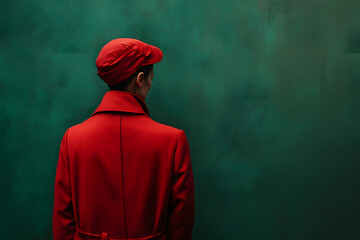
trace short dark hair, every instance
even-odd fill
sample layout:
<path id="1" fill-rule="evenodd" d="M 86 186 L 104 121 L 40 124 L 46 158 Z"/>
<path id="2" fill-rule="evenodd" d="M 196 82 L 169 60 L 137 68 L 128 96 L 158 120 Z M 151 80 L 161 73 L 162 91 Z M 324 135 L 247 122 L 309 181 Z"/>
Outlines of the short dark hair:
<path id="1" fill-rule="evenodd" d="M 133 78 L 139 74 L 140 72 L 144 72 L 144 75 L 146 79 L 153 68 L 153 64 L 149 64 L 151 65 L 146 65 L 142 66 L 134 73 L 129 77 L 126 80 L 122 81 L 121 82 L 114 85 L 109 85 L 109 89 L 112 90 L 124 90 Z"/>

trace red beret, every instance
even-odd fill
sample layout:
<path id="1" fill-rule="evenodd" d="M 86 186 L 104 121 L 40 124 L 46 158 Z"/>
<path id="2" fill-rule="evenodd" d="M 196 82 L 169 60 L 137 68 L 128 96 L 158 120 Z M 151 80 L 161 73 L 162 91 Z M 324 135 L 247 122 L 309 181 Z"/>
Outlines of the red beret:
<path id="1" fill-rule="evenodd" d="M 163 54 L 161 50 L 158 47 L 147 44 L 139 40 L 130 38 L 118 38 L 113 40 L 112 40 L 103 47 L 100 52 L 96 60 L 96 65 L 98 70 L 97 73 L 102 80 L 109 85 L 113 85 L 125 80 L 138 70 L 141 66 L 146 65 L 153 64 L 161 61 Z"/>

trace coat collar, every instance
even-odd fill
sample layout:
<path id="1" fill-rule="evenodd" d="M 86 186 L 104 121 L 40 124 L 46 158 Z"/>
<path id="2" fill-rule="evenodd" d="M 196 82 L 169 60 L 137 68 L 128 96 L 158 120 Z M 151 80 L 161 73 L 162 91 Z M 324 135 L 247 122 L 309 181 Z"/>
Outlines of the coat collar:
<path id="1" fill-rule="evenodd" d="M 92 116 L 100 112 L 117 111 L 124 112 L 128 112 L 142 114 L 147 114 L 149 117 L 149 112 L 147 106 L 145 102 L 141 97 L 136 94 L 124 91 L 116 90 L 109 90 L 104 95 L 100 104 L 91 116 Z"/>

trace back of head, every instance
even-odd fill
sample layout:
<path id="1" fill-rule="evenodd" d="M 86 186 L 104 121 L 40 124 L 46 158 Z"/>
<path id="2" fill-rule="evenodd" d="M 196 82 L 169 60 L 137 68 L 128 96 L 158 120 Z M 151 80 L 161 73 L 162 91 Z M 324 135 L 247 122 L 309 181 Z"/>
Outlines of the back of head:
<path id="1" fill-rule="evenodd" d="M 109 89 L 111 90 L 115 90 L 126 91 L 126 89 L 130 83 L 132 79 L 133 79 L 141 72 L 145 73 L 144 74 L 144 77 L 147 78 L 153 68 L 153 64 L 148 64 L 150 65 L 146 65 L 142 66 L 134 73 L 129 77 L 128 78 L 113 85 L 108 85 Z"/>

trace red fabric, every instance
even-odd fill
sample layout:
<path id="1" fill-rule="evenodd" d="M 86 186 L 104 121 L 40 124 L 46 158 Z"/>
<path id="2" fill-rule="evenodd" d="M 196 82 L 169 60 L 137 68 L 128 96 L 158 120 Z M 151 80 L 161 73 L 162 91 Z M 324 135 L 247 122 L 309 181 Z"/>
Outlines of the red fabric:
<path id="1" fill-rule="evenodd" d="M 158 47 L 147 44 L 139 40 L 130 38 L 118 38 L 111 41 L 104 46 L 101 50 L 96 60 L 97 72 L 99 76 L 103 81 L 109 85 L 113 85 L 125 80 L 138 70 L 141 66 L 146 65 L 153 64 L 161 61 L 163 54 L 161 50 Z"/>
<path id="2" fill-rule="evenodd" d="M 184 131 L 176 128 L 153 121 L 150 117 L 144 100 L 139 96 L 131 93 L 115 90 L 111 90 L 105 94 L 100 104 L 90 118 L 67 129 L 61 142 L 55 180 L 55 188 L 53 214 L 53 240 L 94 239 L 139 239 L 186 240 L 191 239 L 194 217 L 194 182 L 189 145 Z"/>

